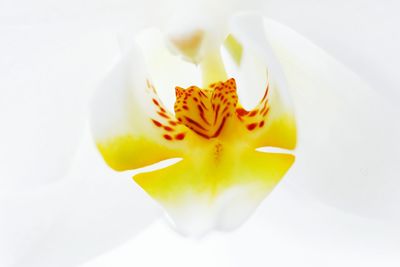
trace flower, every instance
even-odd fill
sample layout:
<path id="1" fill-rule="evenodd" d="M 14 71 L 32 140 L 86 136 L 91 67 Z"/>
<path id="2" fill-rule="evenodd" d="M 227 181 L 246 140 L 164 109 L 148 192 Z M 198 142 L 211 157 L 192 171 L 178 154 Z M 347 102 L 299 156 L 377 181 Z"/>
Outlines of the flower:
<path id="1" fill-rule="evenodd" d="M 192 30 L 182 36 L 175 33 L 169 37 L 175 50 L 199 66 L 204 87 L 191 86 L 185 89 L 179 86 L 175 88 L 176 100 L 174 107 L 175 114 L 167 110 L 157 93 L 140 47 L 134 45 L 114 68 L 102 84 L 94 101 L 93 121 L 92 126 L 97 146 L 108 165 L 115 170 L 121 171 L 143 167 L 166 159 L 181 158 L 181 161 L 162 169 L 135 175 L 134 180 L 150 195 L 164 207 L 177 230 L 185 234 L 194 235 L 202 234 L 213 228 L 218 228 L 224 230 L 233 229 L 242 223 L 280 180 L 293 163 L 294 157 L 290 151 L 260 152 L 255 149 L 262 147 L 274 147 L 293 151 L 296 143 L 296 131 L 294 115 L 289 103 L 281 92 L 285 88 L 274 79 L 275 69 L 270 70 L 264 94 L 258 104 L 250 110 L 245 109 L 238 98 L 235 78 L 228 78 L 227 67 L 230 61 L 222 59 L 220 48 L 217 44 L 207 44 L 207 36 L 213 36 L 213 32 L 206 32 L 201 28 Z M 241 62 L 244 56 L 246 61 L 254 55 L 232 35 L 228 35 L 224 41 L 231 58 L 240 73 L 246 69 L 246 63 Z M 258 70 L 267 80 L 267 65 Z M 174 66 L 165 65 L 161 68 L 170 68 Z M 246 79 L 245 74 L 238 78 Z M 256 22 L 262 24 L 262 19 Z"/>
<path id="2" fill-rule="evenodd" d="M 326 245 L 321 261 L 332 255 L 343 265 L 343 255 L 354 252 L 368 244 L 377 244 L 379 253 L 365 253 L 365 262 L 371 262 L 371 254 L 376 254 L 381 262 L 390 261 L 379 252 L 387 250 L 387 238 L 396 236 L 396 232 L 388 229 L 385 221 L 373 228 L 370 219 L 351 220 L 350 216 L 366 215 L 382 220 L 389 218 L 399 221 L 398 202 L 399 145 L 398 110 L 391 105 L 396 102 L 398 83 L 396 72 L 398 39 L 392 26 L 398 20 L 396 3 L 375 3 L 360 5 L 355 1 L 294 2 L 276 1 L 265 1 L 256 8 L 261 12 L 288 26 L 294 30 L 268 20 L 266 33 L 285 75 L 295 108 L 299 138 L 295 163 L 279 186 L 242 230 L 229 235 L 236 238 L 227 240 L 236 249 L 228 255 L 232 263 L 243 257 L 239 264 L 252 258 L 254 265 L 266 265 L 265 248 L 276 256 L 277 264 L 285 264 L 291 257 L 295 263 L 314 262 L 322 242 Z M 41 3 L 36 1 L 34 6 L 25 5 L 25 10 L 16 2 L 10 2 L 2 8 L 2 33 L 6 42 L 2 42 L 1 82 L 2 92 L 0 112 L 4 125 L 1 132 L 1 243 L 0 263 L 5 266 L 73 266 L 132 238 L 132 234 L 151 222 L 152 218 L 146 218 L 150 202 L 132 183 L 126 173 L 118 174 L 107 169 L 92 149 L 90 139 L 80 137 L 82 122 L 86 120 L 84 109 L 93 82 L 102 76 L 116 50 L 113 32 L 123 25 L 125 30 L 132 32 L 132 21 L 140 17 L 152 17 L 152 22 L 160 14 L 171 16 L 164 6 L 147 12 L 142 9 L 144 3 L 137 4 L 133 1 L 119 7 L 106 1 L 83 6 L 78 2 Z M 164 247 L 177 248 L 158 235 L 153 235 L 147 244 L 149 258 Z M 307 205 L 297 208 L 299 197 L 292 191 L 302 191 L 313 196 L 312 202 L 320 207 L 321 212 Z M 80 156 L 71 162 L 74 170 L 67 173 L 65 155 L 71 158 L 75 155 Z M 344 208 L 347 220 L 342 220 L 333 212 Z M 76 149 L 77 139 L 83 148 L 90 148 L 87 153 Z M 129 257 L 136 257 L 139 252 L 129 249 Z M 329 236 L 344 238 L 334 243 Z M 380 236 L 378 242 L 373 242 L 370 236 Z M 211 249 L 226 246 L 217 242 Z M 250 244 L 259 244 L 256 251 Z M 293 244 L 293 249 L 288 250 L 287 244 Z M 280 237 L 297 236 L 288 240 Z M 272 205 L 275 213 L 269 213 Z M 143 247 L 141 239 L 137 247 Z M 287 219 L 282 213 L 290 214 Z M 195 248 L 184 246 L 191 251 Z"/>

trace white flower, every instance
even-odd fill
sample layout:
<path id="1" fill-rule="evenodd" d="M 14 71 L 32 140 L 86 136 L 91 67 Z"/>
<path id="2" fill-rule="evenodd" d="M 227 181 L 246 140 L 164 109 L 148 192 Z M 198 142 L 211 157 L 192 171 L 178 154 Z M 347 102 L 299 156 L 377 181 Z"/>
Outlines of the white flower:
<path id="1" fill-rule="evenodd" d="M 374 216 L 378 218 L 399 218 L 398 201 L 398 173 L 399 146 L 396 141 L 399 134 L 397 111 L 390 106 L 393 101 L 384 99 L 376 87 L 381 84 L 394 86 L 391 79 L 387 79 L 377 71 L 371 76 L 384 77 L 379 80 L 373 80 L 374 89 L 370 89 L 348 70 L 307 41 L 278 24 L 271 22 L 267 33 L 287 79 L 298 117 L 300 137 L 296 165 L 284 180 L 301 190 L 307 190 L 328 203 L 362 215 Z M 128 238 L 124 232 L 132 227 L 116 225 L 119 231 L 109 229 L 110 222 L 104 218 L 115 218 L 119 215 L 105 216 L 106 212 L 96 211 L 96 215 L 105 214 L 97 220 L 88 210 L 94 207 L 114 210 L 119 207 L 120 218 L 124 220 L 129 212 L 119 205 L 126 201 L 117 201 L 114 206 L 107 206 L 108 200 L 114 195 L 109 183 L 112 172 L 103 167 L 93 148 L 77 161 L 88 170 L 85 175 L 93 176 L 94 167 L 88 165 L 88 157 L 94 157 L 99 173 L 105 177 L 100 181 L 93 178 L 88 185 L 80 184 L 86 177 L 78 178 L 79 166 L 71 175 L 76 178 L 62 181 L 58 184 L 48 184 L 43 177 L 43 172 L 51 180 L 68 167 L 66 159 L 75 151 L 67 149 L 79 139 L 70 139 L 70 135 L 63 136 L 62 140 L 48 139 L 62 133 L 47 130 L 51 127 L 37 127 L 43 118 L 52 118 L 53 107 L 43 110 L 48 114 L 38 113 L 36 121 L 33 110 L 40 110 L 35 104 L 27 111 L 15 114 L 13 110 L 22 110 L 31 103 L 29 98 L 23 102 L 16 96 L 21 109 L 7 105 L 2 107 L 13 130 L 2 132 L 2 144 L 9 144 L 1 155 L 3 164 L 12 165 L 23 182 L 2 189 L 1 230 L 1 260 L 4 265 L 27 266 L 71 266 L 75 263 L 88 258 Z M 51 151 L 46 154 L 32 153 L 31 157 L 19 159 L 18 154 L 24 155 L 24 144 L 16 150 L 14 144 L 21 144 L 15 133 L 24 132 L 12 124 L 18 121 L 26 121 L 26 115 L 32 124 L 25 124 L 35 135 L 28 144 L 36 144 L 37 136 L 45 136 L 34 151 Z M 39 55 L 59 55 L 57 51 L 40 50 L 42 40 L 50 33 L 56 34 L 60 28 L 43 30 L 41 40 L 31 43 L 37 37 L 25 36 L 18 39 L 9 32 L 15 32 L 14 28 L 4 30 L 17 45 L 27 39 L 33 51 L 28 54 L 32 61 L 44 59 L 33 56 L 40 51 Z M 4 66 L 6 85 L 16 86 L 15 80 L 21 81 L 20 87 L 30 86 L 19 79 L 24 61 L 19 61 L 20 65 L 8 64 L 12 57 L 4 57 L 9 59 Z M 37 78 L 44 82 L 59 69 L 52 71 L 52 66 L 58 66 L 57 57 L 43 63 L 49 65 L 45 72 L 26 71 L 33 77 L 30 81 L 34 84 Z M 115 179 L 117 196 L 133 198 L 134 184 L 128 179 Z M 69 37 L 61 36 L 59 46 L 64 55 L 59 58 L 62 63 L 68 63 Z M 52 165 L 60 164 L 61 168 L 48 173 L 47 162 L 57 154 L 53 153 L 63 151 L 60 161 L 56 160 Z M 7 185 L 16 182 L 14 173 L 2 165 L 2 178 Z M 92 63 L 99 57 L 97 53 L 82 54 L 89 69 L 97 65 Z M 78 137 L 80 130 L 78 122 L 80 118 L 77 114 L 66 129 L 73 129 Z M 52 88 L 62 88 L 64 93 L 69 88 L 76 88 L 77 82 L 59 87 L 59 79 L 51 83 Z M 88 86 L 103 72 L 104 67 L 93 72 Z M 28 183 L 41 184 L 40 187 L 21 189 L 19 185 Z M 54 112 L 56 119 L 69 118 L 68 112 L 62 113 Z M 45 102 L 60 108 L 59 103 L 66 103 L 57 96 L 53 97 L 59 102 Z M 96 183 L 109 194 L 96 195 Z M 138 209 L 142 209 L 142 203 L 151 203 L 143 194 Z M 88 225 L 81 222 L 83 216 L 96 222 Z M 49 149 L 50 145 L 55 148 L 58 143 L 64 143 L 63 149 Z M 65 70 L 73 73 L 72 77 L 77 77 L 71 64 Z M 372 73 L 365 66 L 361 66 L 364 75 Z M 291 17 L 302 16 L 296 7 L 297 14 L 290 10 Z M 131 199 L 128 209 L 133 209 L 135 200 Z M 138 218 L 137 213 L 131 213 L 131 220 Z M 75 199 L 77 204 L 70 206 L 70 199 Z M 77 93 L 68 104 L 79 98 Z M 26 166 L 33 166 L 27 175 Z M 105 205 L 96 205 L 101 198 Z M 379 66 L 385 66 L 385 62 L 378 61 Z M 304 25 L 298 29 L 311 29 Z M 87 197 L 91 189 L 94 196 Z M 93 225 L 100 227 L 92 232 Z M 89 204 L 87 198 L 97 203 Z M 341 20 L 341 13 L 334 18 Z M 329 12 L 321 12 L 329 18 Z M 384 56 L 391 52 L 381 51 Z M 82 110 L 86 101 L 80 103 Z M 71 63 L 80 63 L 77 58 Z M 351 64 L 357 67 L 356 59 Z M 76 193 L 77 188 L 81 188 L 80 194 Z M 102 231 L 109 231 L 109 237 Z M 10 94 L 3 99 L 11 99 Z M 38 96 L 38 106 L 42 103 Z M 37 157 L 38 163 L 31 159 Z M 313 26 L 320 21 L 313 21 Z M 103 61 L 103 66 L 110 62 Z M 46 129 L 42 134 L 39 129 Z M 384 69 L 390 73 L 394 70 Z M 88 52 L 89 48 L 80 51 Z M 375 60 L 380 58 L 371 55 Z M 324 44 L 322 37 L 319 42 Z M 22 94 L 25 98 L 28 92 Z M 24 78 L 30 77 L 25 73 Z"/>

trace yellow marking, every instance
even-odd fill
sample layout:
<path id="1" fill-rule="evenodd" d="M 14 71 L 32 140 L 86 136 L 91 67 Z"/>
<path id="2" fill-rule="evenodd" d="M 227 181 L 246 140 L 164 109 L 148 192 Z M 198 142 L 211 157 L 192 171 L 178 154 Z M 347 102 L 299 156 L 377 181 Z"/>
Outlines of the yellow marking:
<path id="1" fill-rule="evenodd" d="M 224 43 L 224 45 L 227 50 L 237 65 L 240 65 L 241 63 L 243 52 L 243 47 L 237 40 L 233 35 L 228 35 Z"/>

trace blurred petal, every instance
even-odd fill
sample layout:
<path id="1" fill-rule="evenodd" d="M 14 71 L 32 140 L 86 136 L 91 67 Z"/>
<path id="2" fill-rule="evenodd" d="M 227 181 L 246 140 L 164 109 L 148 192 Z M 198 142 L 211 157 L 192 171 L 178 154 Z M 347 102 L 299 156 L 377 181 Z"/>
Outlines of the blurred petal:
<path id="1" fill-rule="evenodd" d="M 394 105 L 400 96 L 400 81 L 397 77 L 397 67 L 400 57 L 398 50 L 400 43 L 400 36 L 395 25 L 399 25 L 400 19 L 398 15 L 399 3 L 394 1 L 354 0 L 349 1 L 343 0 L 328 0 L 324 1 L 306 0 L 294 2 L 290 0 L 272 0 L 264 2 L 260 8 L 265 15 L 286 25 L 303 35 L 336 59 L 343 63 L 384 96 L 388 96 Z"/>
<path id="2" fill-rule="evenodd" d="M 167 39 L 170 43 L 172 49 L 183 56 L 187 60 L 197 63 L 201 62 L 208 54 L 218 51 L 221 44 L 229 34 L 228 22 L 231 15 L 239 11 L 248 10 L 259 2 L 252 0 L 247 1 L 229 0 L 217 1 L 205 0 L 201 1 L 193 0 L 177 0 L 175 9 L 166 28 L 166 33 Z"/>
<path id="3" fill-rule="evenodd" d="M 298 159 L 288 178 L 295 186 L 307 190 L 322 200 L 344 209 L 366 215 L 388 218 L 400 218 L 400 211 L 395 205 L 399 200 L 399 182 L 397 178 L 400 172 L 397 162 L 400 157 L 400 149 L 397 140 L 400 135 L 400 127 L 398 123 L 399 111 L 346 68 L 308 41 L 291 30 L 271 20 L 265 20 L 265 30 L 266 36 L 283 69 L 295 106 L 299 128 Z M 244 22 L 248 28 L 254 31 L 253 22 L 245 18 Z M 258 45 L 266 44 L 266 40 L 258 39 Z"/>
<path id="4" fill-rule="evenodd" d="M 317 266 L 362 266 L 371 267 L 380 266 L 395 267 L 399 265 L 398 248 L 400 237 L 395 224 L 384 224 L 378 221 L 360 217 L 319 203 L 301 193 L 288 190 L 287 185 L 284 181 L 270 196 L 268 201 L 263 203 L 256 214 L 241 228 L 234 232 L 227 234 L 215 234 L 199 240 L 184 238 L 171 232 L 160 220 L 145 230 L 135 239 L 112 251 L 89 262 L 81 267 L 106 267 L 116 265 L 120 267 L 141 266 L 168 266 L 183 267 L 187 266 L 200 267 L 204 266 L 219 267 L 235 267 L 250 266 L 254 267 L 277 266 L 296 266 L 300 267 Z M 158 256 L 154 257 L 155 250 Z"/>
<path id="5" fill-rule="evenodd" d="M 147 226 L 158 214 L 157 208 L 152 205 L 149 197 L 131 182 L 130 175 L 117 173 L 109 169 L 103 162 L 96 149 L 87 130 L 85 137 L 67 179 L 51 185 L 47 185 L 33 190 L 10 192 L 1 196 L 0 213 L 0 266 L 33 267 L 74 266 L 110 249 L 130 239 Z"/>
<path id="6" fill-rule="evenodd" d="M 103 74 L 115 55 L 117 47 L 112 35 L 104 31 L 88 30 L 74 25 L 62 26 L 40 25 L 28 27 L 0 27 L 0 33 L 4 41 L 0 43 L 1 58 L 0 67 L 0 119 L 2 123 L 0 134 L 0 180 L 1 190 L 11 190 L 46 184 L 59 180 L 63 177 L 71 164 L 72 158 L 76 151 L 86 116 L 86 110 L 94 84 L 98 81 L 98 77 Z"/>

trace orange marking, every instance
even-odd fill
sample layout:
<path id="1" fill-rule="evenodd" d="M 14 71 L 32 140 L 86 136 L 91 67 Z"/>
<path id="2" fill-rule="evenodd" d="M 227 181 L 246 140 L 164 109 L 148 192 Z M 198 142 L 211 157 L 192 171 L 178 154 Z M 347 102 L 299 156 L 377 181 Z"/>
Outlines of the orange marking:
<path id="1" fill-rule="evenodd" d="M 177 124 L 177 123 L 173 121 L 169 121 L 169 124 L 173 126 L 176 126 Z"/>
<path id="2" fill-rule="evenodd" d="M 161 112 L 157 112 L 157 114 L 158 114 L 162 117 L 167 118 L 165 119 L 169 119 L 169 116 Z"/>
<path id="3" fill-rule="evenodd" d="M 173 131 L 173 128 L 172 128 L 168 126 L 164 126 L 163 128 L 167 131 Z"/>
<path id="4" fill-rule="evenodd" d="M 201 106 L 206 110 L 208 110 L 204 103 L 202 102 L 201 101 Z"/>
<path id="5" fill-rule="evenodd" d="M 213 137 L 217 137 L 219 135 L 223 128 L 226 120 L 226 117 L 224 117 L 220 126 L 213 136 Z"/>
<path id="6" fill-rule="evenodd" d="M 161 123 L 153 119 L 152 118 L 152 122 L 158 127 L 161 127 L 163 125 Z"/>
<path id="7" fill-rule="evenodd" d="M 257 108 L 256 110 L 251 111 L 248 115 L 250 117 L 254 117 L 258 112 Z"/>
<path id="8" fill-rule="evenodd" d="M 207 130 L 201 125 L 201 124 L 190 118 L 185 116 L 185 119 L 190 123 L 195 125 L 199 128 L 205 131 Z"/>
<path id="9" fill-rule="evenodd" d="M 237 114 L 240 116 L 246 116 L 244 115 L 248 114 L 248 110 L 247 112 L 246 110 L 242 108 L 237 108 L 239 109 L 236 109 Z"/>
<path id="10" fill-rule="evenodd" d="M 266 116 L 269 111 L 269 106 L 263 113 L 263 114 L 261 115 Z"/>
<path id="11" fill-rule="evenodd" d="M 215 124 L 217 120 L 220 107 L 220 105 L 218 104 L 215 112 L 214 123 Z"/>
<path id="12" fill-rule="evenodd" d="M 261 114 L 268 108 L 267 103 L 268 105 L 268 101 L 267 100 L 264 104 L 264 105 L 261 111 L 260 112 Z"/>
<path id="13" fill-rule="evenodd" d="M 251 130 L 255 129 L 255 128 L 257 125 L 257 123 L 253 123 L 248 125 L 247 124 L 247 129 L 251 131 Z"/>
<path id="14" fill-rule="evenodd" d="M 180 133 L 176 135 L 175 138 L 175 139 L 179 140 L 183 140 L 185 137 L 185 133 Z"/>
<path id="15" fill-rule="evenodd" d="M 263 102 L 267 97 L 269 90 L 269 84 L 268 82 L 267 87 L 265 93 L 262 99 Z"/>
<path id="16" fill-rule="evenodd" d="M 155 99 L 153 98 L 152 100 L 155 105 L 160 106 L 159 102 Z"/>
<path id="17" fill-rule="evenodd" d="M 167 140 L 171 141 L 172 139 L 173 138 L 169 135 L 166 134 L 162 136 Z"/>

